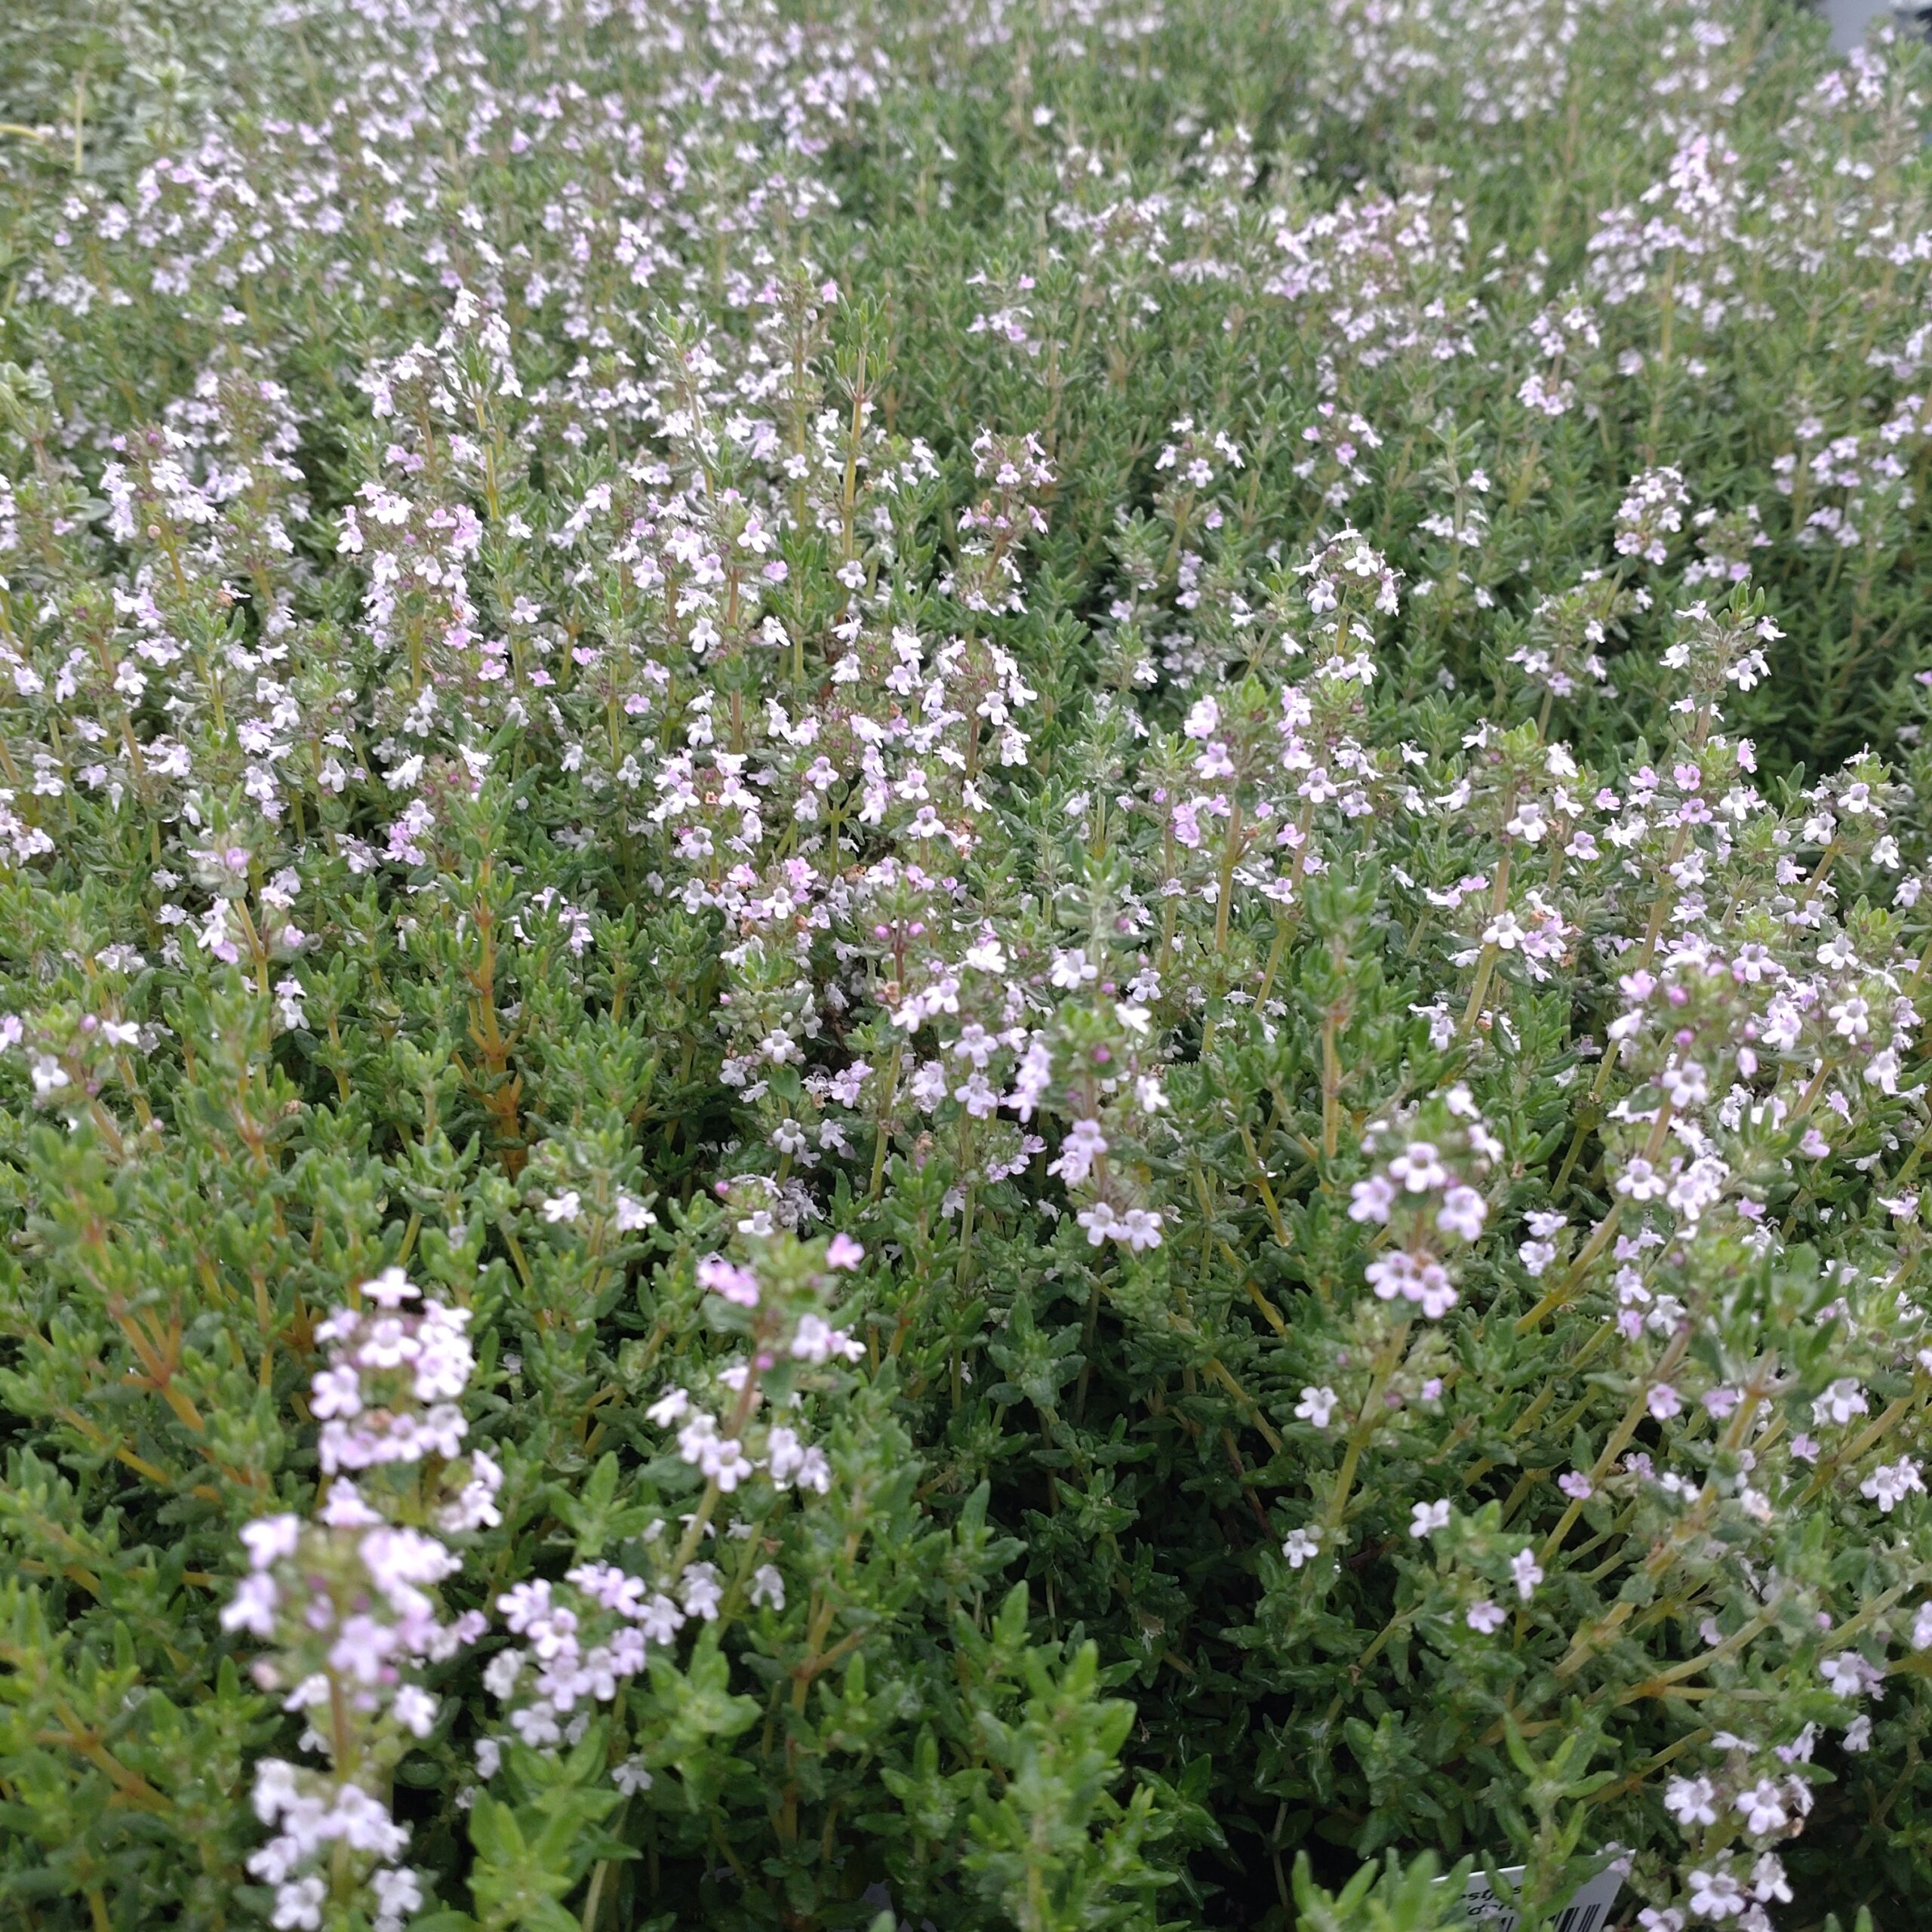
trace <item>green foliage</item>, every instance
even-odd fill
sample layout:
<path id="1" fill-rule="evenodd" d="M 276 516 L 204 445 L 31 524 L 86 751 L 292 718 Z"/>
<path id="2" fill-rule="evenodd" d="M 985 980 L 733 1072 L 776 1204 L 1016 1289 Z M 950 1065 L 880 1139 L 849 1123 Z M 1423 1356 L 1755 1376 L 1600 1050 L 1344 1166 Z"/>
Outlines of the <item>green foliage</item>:
<path id="1" fill-rule="evenodd" d="M 1314 1881 L 1306 1852 L 1297 1857 L 1293 1878 L 1297 1924 L 1308 1932 L 1438 1932 L 1467 1924 L 1462 1897 L 1471 1862 L 1465 1860 L 1444 1877 L 1440 1876 L 1434 1854 L 1424 1852 L 1404 1866 L 1392 1852 L 1382 1864 L 1364 1863 L 1338 1894 L 1331 1894 Z"/>
<path id="2" fill-rule="evenodd" d="M 1523 1924 L 1544 1927 L 1614 1858 L 1644 1925 L 1916 1924 L 1931 1908 L 1932 1549 L 1927 842 L 1931 234 L 1921 49 L 1896 38 L 1837 64 L 1803 10 L 1737 0 L 1149 0 L 160 5 L 17 8 L 0 28 L 0 1924 L 42 1932 L 401 1932 L 1251 1928 L 1416 1932 L 1458 1924 L 1471 1872 L 1520 1867 Z"/>

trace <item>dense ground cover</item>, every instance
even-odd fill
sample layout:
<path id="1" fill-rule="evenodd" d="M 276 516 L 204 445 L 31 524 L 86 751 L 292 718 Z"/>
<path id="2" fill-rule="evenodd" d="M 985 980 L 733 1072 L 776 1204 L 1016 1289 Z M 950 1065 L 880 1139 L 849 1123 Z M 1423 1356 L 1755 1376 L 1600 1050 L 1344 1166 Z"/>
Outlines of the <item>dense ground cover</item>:
<path id="1" fill-rule="evenodd" d="M 1617 1850 L 1650 1932 L 1932 1912 L 1932 1515 L 1923 1475 L 1932 1370 L 1921 1180 L 1927 1109 L 1928 174 L 1920 54 L 1891 45 L 1838 64 L 1794 8 L 1647 0 L 989 0 L 124 4 L 10 11 L 0 40 L 0 1918 L 32 1928 L 848 1927 L 1433 1925 L 1455 1888 L 1327 1899 L 1383 1854 L 1521 1863 L 1535 1925 Z"/>

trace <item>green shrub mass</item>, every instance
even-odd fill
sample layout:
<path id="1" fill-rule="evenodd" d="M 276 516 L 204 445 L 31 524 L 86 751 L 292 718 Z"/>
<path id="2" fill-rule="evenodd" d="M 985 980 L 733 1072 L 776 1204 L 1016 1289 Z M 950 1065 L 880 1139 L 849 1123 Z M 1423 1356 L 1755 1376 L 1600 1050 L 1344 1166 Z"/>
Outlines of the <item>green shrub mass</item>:
<path id="1" fill-rule="evenodd" d="M 1887 36 L 1846 62 L 1783 0 L 49 0 L 0 23 L 0 1924 L 26 1932 L 1261 1928 L 1422 1932 L 1457 1921 L 1466 1866 L 1519 1866 L 1523 1924 L 1543 1929 L 1614 1862 L 1621 1925 L 1663 1932 L 1932 1918 L 1932 1306 L 1921 1167 L 1932 1136 L 1932 183 L 1925 57 Z"/>

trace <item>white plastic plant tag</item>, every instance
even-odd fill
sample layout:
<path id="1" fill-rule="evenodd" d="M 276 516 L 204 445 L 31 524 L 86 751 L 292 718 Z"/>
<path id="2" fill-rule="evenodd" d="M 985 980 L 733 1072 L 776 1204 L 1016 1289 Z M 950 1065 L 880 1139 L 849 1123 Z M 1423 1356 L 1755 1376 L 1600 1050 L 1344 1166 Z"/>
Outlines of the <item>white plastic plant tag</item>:
<path id="1" fill-rule="evenodd" d="M 1621 1887 L 1623 1873 L 1618 1864 L 1611 1865 L 1582 1887 L 1569 1904 L 1550 1921 L 1550 1932 L 1601 1932 L 1609 1924 L 1612 1909 Z M 1497 1896 L 1481 1870 L 1470 1875 L 1464 1896 L 1470 1924 L 1483 1932 L 1515 1932 L 1519 1914 Z M 1503 1868 L 1499 1874 L 1514 1887 L 1520 1885 L 1525 1867 Z"/>

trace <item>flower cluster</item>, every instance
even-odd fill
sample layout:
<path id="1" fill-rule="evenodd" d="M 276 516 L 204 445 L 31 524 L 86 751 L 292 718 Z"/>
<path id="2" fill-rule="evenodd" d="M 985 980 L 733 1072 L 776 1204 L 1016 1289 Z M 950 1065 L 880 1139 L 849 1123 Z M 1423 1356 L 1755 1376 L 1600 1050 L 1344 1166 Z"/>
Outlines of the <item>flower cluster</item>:
<path id="1" fill-rule="evenodd" d="M 716 1570 L 709 1564 L 693 1564 L 682 1577 L 678 1601 L 607 1563 L 571 1569 L 558 1587 L 542 1580 L 519 1584 L 500 1598 L 496 1607 L 521 1645 L 498 1651 L 485 1672 L 485 1687 L 508 1708 L 509 1727 L 525 1744 L 538 1748 L 580 1741 L 595 1703 L 614 1701 L 623 1683 L 642 1669 L 649 1644 L 669 1644 L 691 1616 L 715 1619 L 719 1595 Z M 493 1777 L 500 1761 L 500 1748 L 485 1740 L 478 1750 L 478 1771 Z"/>
<path id="2" fill-rule="evenodd" d="M 253 1665 L 254 1681 L 302 1719 L 301 1746 L 327 1759 L 320 1770 L 270 1756 L 257 1764 L 251 1799 L 256 1817 L 275 1835 L 248 1860 L 249 1872 L 274 1888 L 276 1932 L 312 1932 L 358 1903 L 378 1932 L 398 1932 L 424 1899 L 420 1875 L 402 1861 L 410 1833 L 392 1818 L 386 1795 L 394 1764 L 437 1724 L 440 1700 L 420 1682 L 425 1665 L 448 1660 L 482 1634 L 485 1620 L 473 1611 L 445 1621 L 437 1601 L 438 1587 L 461 1571 L 462 1559 L 438 1537 L 404 1520 L 410 1503 L 441 1491 L 451 1498 L 434 1515 L 445 1532 L 495 1523 L 501 1471 L 485 1454 L 457 1461 L 464 1423 L 457 1406 L 475 1364 L 464 1331 L 468 1313 L 433 1301 L 405 1314 L 420 1293 L 395 1267 L 361 1284 L 359 1306 L 337 1309 L 316 1330 L 329 1361 L 310 1380 L 311 1411 L 325 1420 L 320 1459 L 328 1481 L 322 1503 L 309 1521 L 288 1512 L 255 1519 L 242 1533 L 248 1566 L 220 1620 L 272 1647 Z M 397 1465 L 427 1465 L 405 1491 Z M 346 1471 L 377 1472 L 363 1485 Z"/>
<path id="3" fill-rule="evenodd" d="M 1471 1180 L 1481 1179 L 1504 1151 L 1465 1086 L 1457 1085 L 1429 1110 L 1431 1118 L 1374 1123 L 1363 1140 L 1364 1152 L 1377 1157 L 1376 1171 L 1352 1185 L 1348 1213 L 1351 1220 L 1389 1230 L 1390 1248 L 1367 1262 L 1366 1278 L 1377 1299 L 1415 1303 L 1426 1318 L 1438 1320 L 1458 1301 L 1458 1294 L 1443 1257 L 1481 1238 L 1490 1212 L 1484 1195 Z"/>

